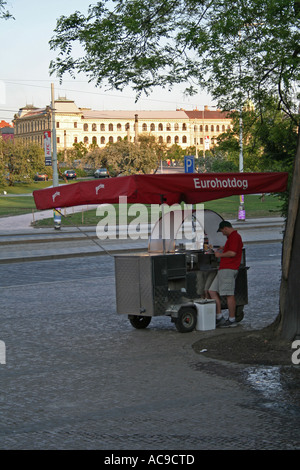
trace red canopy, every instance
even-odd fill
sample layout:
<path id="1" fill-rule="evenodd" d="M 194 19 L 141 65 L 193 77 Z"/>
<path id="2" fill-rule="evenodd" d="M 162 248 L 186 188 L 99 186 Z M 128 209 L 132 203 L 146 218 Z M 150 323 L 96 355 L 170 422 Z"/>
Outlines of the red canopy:
<path id="1" fill-rule="evenodd" d="M 53 187 L 33 192 L 36 207 L 41 210 L 53 208 L 60 208 L 88 204 L 119 203 L 120 196 L 127 196 L 127 203 L 161 204 L 162 200 L 169 205 L 182 202 L 191 203 L 199 203 L 235 195 L 261 193 L 274 193 L 286 191 L 287 186 L 288 172 L 267 173 L 210 173 L 200 174 L 196 173 L 182 174 L 136 175 L 81 182 Z"/>

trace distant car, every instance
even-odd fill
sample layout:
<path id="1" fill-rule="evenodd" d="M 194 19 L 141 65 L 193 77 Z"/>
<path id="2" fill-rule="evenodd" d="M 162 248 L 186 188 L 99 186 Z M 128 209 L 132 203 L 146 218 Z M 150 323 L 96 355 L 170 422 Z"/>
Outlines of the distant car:
<path id="1" fill-rule="evenodd" d="M 65 177 L 68 179 L 76 179 L 77 176 L 75 171 L 73 170 L 66 170 L 64 173 Z"/>
<path id="2" fill-rule="evenodd" d="M 109 176 L 108 170 L 105 168 L 99 168 L 101 169 L 97 169 L 94 173 L 94 177 L 97 178 L 108 178 Z"/>
<path id="3" fill-rule="evenodd" d="M 37 181 L 48 181 L 48 175 L 45 173 L 36 173 L 34 177 L 34 180 Z"/>

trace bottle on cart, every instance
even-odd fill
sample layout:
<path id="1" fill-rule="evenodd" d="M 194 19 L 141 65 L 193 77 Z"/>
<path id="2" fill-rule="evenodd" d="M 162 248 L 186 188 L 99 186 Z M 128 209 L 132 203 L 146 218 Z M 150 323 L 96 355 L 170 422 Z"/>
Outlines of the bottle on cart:
<path id="1" fill-rule="evenodd" d="M 206 251 L 209 249 L 209 242 L 208 237 L 206 233 L 204 233 L 204 237 L 203 250 Z"/>

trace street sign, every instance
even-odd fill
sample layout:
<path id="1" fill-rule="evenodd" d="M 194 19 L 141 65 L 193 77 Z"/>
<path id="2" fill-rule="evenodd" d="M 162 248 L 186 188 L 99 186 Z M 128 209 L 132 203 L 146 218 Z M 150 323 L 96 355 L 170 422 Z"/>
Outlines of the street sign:
<path id="1" fill-rule="evenodd" d="M 45 160 L 45 164 L 46 166 L 50 166 L 52 165 L 51 152 L 51 131 L 45 131 L 44 134 L 44 144 Z"/>
<path id="2" fill-rule="evenodd" d="M 195 171 L 194 167 L 195 167 L 194 159 L 194 155 L 187 155 L 189 156 L 184 156 L 184 165 L 185 173 L 194 173 Z"/>

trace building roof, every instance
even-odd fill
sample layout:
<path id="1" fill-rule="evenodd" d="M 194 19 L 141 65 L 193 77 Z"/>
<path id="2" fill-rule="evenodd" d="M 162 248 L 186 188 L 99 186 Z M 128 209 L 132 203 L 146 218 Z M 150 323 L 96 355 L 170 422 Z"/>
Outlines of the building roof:
<path id="1" fill-rule="evenodd" d="M 220 110 L 210 110 L 206 108 L 207 109 L 201 110 L 185 111 L 189 119 L 196 119 L 200 120 L 206 119 L 204 120 L 216 119 L 220 120 L 225 119 L 230 119 L 230 117 L 227 112 L 223 112 Z"/>
<path id="2" fill-rule="evenodd" d="M 126 119 L 131 120 L 135 118 L 135 115 L 137 115 L 139 120 L 142 119 L 181 119 L 188 119 L 186 112 L 182 110 L 171 111 L 149 110 L 151 111 L 141 110 L 134 110 L 130 111 L 126 110 L 105 110 L 101 111 L 93 110 L 82 109 L 83 118 L 88 119 Z"/>
<path id="3" fill-rule="evenodd" d="M 4 135 L 4 134 L 8 135 L 9 134 L 14 134 L 14 128 L 9 126 L 5 127 L 4 127 L 0 129 L 0 134 Z"/>
<path id="4" fill-rule="evenodd" d="M 1 120 L 0 123 L 0 128 L 13 127 L 13 126 L 4 120 Z"/>
<path id="5" fill-rule="evenodd" d="M 205 106 L 203 110 L 197 110 L 188 111 L 181 108 L 174 110 L 93 110 L 89 108 L 78 108 L 74 101 L 63 97 L 61 97 L 55 100 L 55 113 L 62 114 L 64 113 L 81 115 L 82 119 L 101 119 L 105 120 L 110 119 L 114 120 L 118 119 L 123 120 L 133 120 L 137 114 L 138 120 L 188 120 L 192 119 L 203 120 L 218 120 L 231 119 L 228 113 L 217 110 L 210 110 L 208 106 Z M 44 108 L 37 108 L 32 105 L 26 105 L 26 107 L 20 109 L 17 117 L 30 117 L 41 114 L 47 113 L 51 109 L 50 105 Z"/>
<path id="6" fill-rule="evenodd" d="M 80 113 L 81 111 L 77 106 L 73 100 L 69 100 L 66 98 L 61 97 L 56 100 L 55 101 L 55 112 L 62 113 Z"/>

